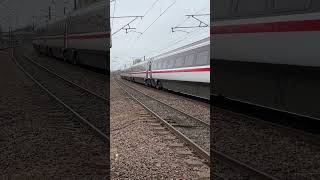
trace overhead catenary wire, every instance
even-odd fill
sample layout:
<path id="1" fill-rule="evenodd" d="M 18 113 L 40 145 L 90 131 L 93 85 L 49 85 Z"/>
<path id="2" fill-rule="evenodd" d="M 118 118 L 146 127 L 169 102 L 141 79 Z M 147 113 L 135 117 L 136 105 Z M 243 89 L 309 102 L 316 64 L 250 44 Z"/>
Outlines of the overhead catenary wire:
<path id="1" fill-rule="evenodd" d="M 123 16 L 115 17 L 116 4 L 116 0 L 112 0 L 109 2 L 114 2 L 114 6 L 113 10 L 114 8 L 113 13 L 113 17 L 111 17 L 112 19 L 119 18 L 123 18 L 134 17 L 138 17 L 136 16 Z M 160 0 L 155 0 L 155 1 L 151 6 L 151 7 L 147 9 L 147 10 L 141 18 L 146 16 L 153 8 Z M 112 26 L 113 28 L 113 24 L 114 20 L 112 20 Z M 140 34 L 143 34 L 140 32 L 134 31 Z M 122 30 L 124 27 L 126 26 L 122 27 Z M 126 32 L 128 33 L 127 30 Z M 131 30 L 130 32 L 132 32 Z"/>
<path id="2" fill-rule="evenodd" d="M 165 9 L 153 22 L 147 27 L 137 39 L 139 39 L 142 35 L 143 37 L 143 35 L 156 21 L 170 9 L 176 2 L 176 0 L 172 3 L 172 4 Z"/>
<path id="3" fill-rule="evenodd" d="M 140 17 L 143 18 L 140 16 L 136 16 L 135 18 L 128 23 L 123 26 L 119 29 L 113 33 L 111 34 L 113 35 L 117 34 L 119 32 L 127 26 L 131 24 L 133 22 Z"/>
<path id="4" fill-rule="evenodd" d="M 192 37 L 195 33 L 196 32 L 200 31 L 200 29 L 194 29 L 194 30 L 190 32 L 190 33 L 185 36 L 183 36 L 179 38 L 169 42 L 164 48 L 159 49 L 152 51 L 149 53 L 147 54 L 151 56 L 154 54 L 157 54 L 163 52 L 163 51 L 168 49 L 182 42 L 188 38 Z"/>
<path id="5" fill-rule="evenodd" d="M 153 3 L 147 10 L 143 15 L 142 17 L 144 17 L 142 18 L 146 17 L 146 16 L 150 11 L 151 13 L 151 11 L 154 7 L 160 0 L 155 0 Z M 138 28 L 141 24 L 141 21 L 137 26 Z M 137 33 L 141 34 L 143 33 L 139 32 Z M 125 15 L 124 17 L 126 17 Z M 128 17 L 130 17 L 129 15 Z M 117 18 L 116 16 L 115 18 Z"/>
<path id="6" fill-rule="evenodd" d="M 151 53 L 148 53 L 148 55 L 154 52 L 161 52 L 181 42 L 185 40 L 189 37 L 193 36 L 195 34 L 193 34 L 194 32 L 202 30 L 202 28 L 200 29 L 195 29 L 192 31 L 188 32 L 188 34 L 175 39 L 172 41 L 171 41 L 168 43 L 162 48 L 160 50 L 158 49 L 151 51 Z M 209 15 L 207 14 L 198 14 L 198 13 L 203 11 L 207 8 L 203 8 L 198 11 L 194 13 L 196 14 L 194 15 L 200 16 L 205 15 Z M 186 18 L 180 23 L 179 23 L 178 27 L 179 26 L 187 21 L 190 17 L 191 16 L 186 16 Z"/>
<path id="7" fill-rule="evenodd" d="M 151 6 L 145 13 L 143 16 L 145 17 L 153 8 L 155 5 L 156 4 L 161 0 L 156 0 Z"/>
<path id="8" fill-rule="evenodd" d="M 195 37 L 197 39 L 206 36 L 207 29 L 202 28 L 196 29 L 190 29 L 188 34 L 171 34 L 171 29 L 167 31 L 157 32 L 156 25 L 162 23 L 162 19 L 167 19 L 168 14 L 175 14 L 174 9 L 180 1 L 176 1 L 178 2 L 170 7 L 172 2 L 173 5 L 174 0 L 169 1 L 165 2 L 158 0 L 153 0 L 141 10 L 145 14 L 141 14 L 147 18 L 148 18 L 148 22 L 144 21 L 135 21 L 134 25 L 137 31 L 132 30 L 132 35 L 126 36 L 126 42 L 130 41 L 121 47 L 126 48 L 136 49 L 137 50 L 130 54 L 138 56 L 149 55 L 157 55 L 157 52 L 165 52 L 174 48 L 173 46 L 177 47 L 184 44 L 188 42 L 192 42 Z M 155 36 L 150 32 L 155 32 L 165 36 L 165 33 L 168 33 L 169 37 L 170 38 L 158 39 L 157 44 L 145 47 L 143 47 L 142 41 L 150 44 L 150 39 L 151 41 L 155 40 Z M 183 15 L 179 18 L 176 17 L 173 19 L 178 20 L 171 26 L 178 25 L 187 25 L 193 22 L 191 17 L 187 17 Z M 198 15 L 207 13 L 208 5 L 204 7 L 200 7 L 195 10 L 193 6 L 191 10 L 186 10 L 185 14 L 194 14 Z M 119 0 L 117 3 L 117 12 L 119 12 Z M 160 7 L 162 8 L 162 12 L 156 12 Z M 125 62 L 130 60 L 124 60 L 126 55 L 122 58 Z M 152 34 L 152 37 L 148 36 Z M 164 10 L 169 9 L 166 11 Z M 117 37 L 121 36 L 114 36 Z"/>

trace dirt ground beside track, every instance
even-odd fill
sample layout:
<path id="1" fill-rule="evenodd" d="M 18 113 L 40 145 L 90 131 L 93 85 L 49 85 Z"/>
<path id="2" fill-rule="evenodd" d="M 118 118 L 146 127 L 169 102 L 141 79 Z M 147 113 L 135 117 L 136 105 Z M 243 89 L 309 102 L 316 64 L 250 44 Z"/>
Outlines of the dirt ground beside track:
<path id="1" fill-rule="evenodd" d="M 108 160 L 105 155 L 106 147 L 101 145 L 93 133 L 89 132 L 87 128 L 67 127 L 67 121 L 74 118 L 72 114 L 70 114 L 51 98 L 26 76 L 11 60 L 8 53 L 1 51 L 0 54 L 0 148 L 0 179 L 40 179 L 67 178 L 86 179 L 100 179 L 106 176 L 108 167 L 107 164 Z"/>
<path id="2" fill-rule="evenodd" d="M 175 148 L 169 146 L 176 143 L 183 143 L 172 134 L 164 135 L 159 134 L 150 123 L 157 122 L 147 115 L 145 115 L 146 111 L 139 105 L 127 96 L 112 79 L 111 81 L 111 153 L 111 175 L 112 179 L 200 179 L 200 177 L 207 179 L 204 174 L 208 174 L 209 170 L 208 166 L 203 164 L 197 165 L 191 165 L 186 162 L 189 160 L 196 162 L 200 162 L 202 161 L 193 155 L 183 156 L 176 152 L 181 151 L 186 151 L 190 150 L 186 146 Z M 170 140 L 166 140 L 163 136 L 174 138 Z"/>

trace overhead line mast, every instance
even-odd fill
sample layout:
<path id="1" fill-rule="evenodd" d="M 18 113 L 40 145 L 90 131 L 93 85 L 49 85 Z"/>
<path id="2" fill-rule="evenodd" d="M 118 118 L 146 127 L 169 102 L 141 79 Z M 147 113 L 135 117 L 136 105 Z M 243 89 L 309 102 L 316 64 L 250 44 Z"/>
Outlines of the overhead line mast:
<path id="1" fill-rule="evenodd" d="M 189 32 L 181 30 L 178 29 L 183 29 L 198 28 L 202 28 L 209 27 L 209 24 L 206 23 L 198 18 L 196 17 L 201 16 L 208 16 L 211 14 L 197 14 L 195 15 L 186 15 L 186 17 L 190 18 L 190 17 L 198 21 L 199 23 L 199 25 L 197 26 L 179 26 L 173 27 L 171 28 L 172 32 L 182 31 L 183 32 L 189 33 Z"/>
<path id="2" fill-rule="evenodd" d="M 137 28 L 133 28 L 129 25 L 139 18 L 141 18 L 142 20 L 143 16 L 122 16 L 122 17 L 120 16 L 118 17 L 110 17 L 113 18 L 135 18 L 128 23 L 123 26 L 119 29 L 113 33 L 111 34 L 114 35 L 121 31 L 121 30 L 125 30 L 127 34 L 128 32 L 128 30 L 133 30 Z"/>

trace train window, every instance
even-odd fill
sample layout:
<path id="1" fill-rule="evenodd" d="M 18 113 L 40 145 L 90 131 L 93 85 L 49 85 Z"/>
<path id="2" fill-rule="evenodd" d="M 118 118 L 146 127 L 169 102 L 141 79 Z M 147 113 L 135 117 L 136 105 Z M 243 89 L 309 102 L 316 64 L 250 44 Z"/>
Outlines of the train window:
<path id="1" fill-rule="evenodd" d="M 288 1 L 282 0 L 274 0 L 274 9 L 277 11 L 288 11 L 299 10 L 303 10 L 307 9 L 310 4 L 310 0 L 292 0 Z"/>
<path id="2" fill-rule="evenodd" d="M 184 57 L 181 56 L 177 58 L 176 61 L 175 67 L 180 68 L 178 67 L 183 67 L 184 65 Z"/>
<path id="3" fill-rule="evenodd" d="M 154 69 L 155 69 L 156 63 L 154 62 L 152 62 L 151 68 Z"/>
<path id="4" fill-rule="evenodd" d="M 155 68 L 160 69 L 161 69 L 161 64 L 162 66 L 161 61 L 157 61 L 157 67 Z"/>
<path id="5" fill-rule="evenodd" d="M 264 12 L 268 6 L 268 0 L 238 0 L 237 7 L 237 13 L 239 13 L 241 15 L 246 15 L 250 14 L 250 15 L 254 14 L 258 14 Z"/>
<path id="6" fill-rule="evenodd" d="M 220 1 L 215 1 L 213 8 L 213 13 L 214 11 L 213 16 L 215 18 L 223 18 L 228 17 L 230 13 L 232 8 L 232 4 L 233 0 L 218 0 Z"/>
<path id="7" fill-rule="evenodd" d="M 165 69 L 166 65 L 165 63 L 166 63 L 165 59 L 163 59 L 162 58 L 161 63 L 160 69 Z"/>
<path id="8" fill-rule="evenodd" d="M 166 58 L 164 62 L 165 62 L 164 69 L 166 69 L 170 67 L 170 59 Z"/>
<path id="9" fill-rule="evenodd" d="M 157 69 L 161 69 L 162 67 L 162 61 L 158 61 Z"/>
<path id="10" fill-rule="evenodd" d="M 188 55 L 185 60 L 184 66 L 189 67 L 187 66 L 192 66 L 194 63 L 195 54 L 190 54 L 192 55 Z"/>
<path id="11" fill-rule="evenodd" d="M 152 69 L 157 69 L 158 63 L 157 61 L 153 61 L 152 64 Z"/>
<path id="12" fill-rule="evenodd" d="M 173 58 L 171 59 L 169 59 L 168 62 L 168 68 L 173 68 L 175 65 L 175 59 Z"/>
<path id="13" fill-rule="evenodd" d="M 204 51 L 199 53 L 198 52 L 196 63 L 194 64 L 199 65 L 207 65 L 208 63 L 209 55 L 209 51 Z"/>

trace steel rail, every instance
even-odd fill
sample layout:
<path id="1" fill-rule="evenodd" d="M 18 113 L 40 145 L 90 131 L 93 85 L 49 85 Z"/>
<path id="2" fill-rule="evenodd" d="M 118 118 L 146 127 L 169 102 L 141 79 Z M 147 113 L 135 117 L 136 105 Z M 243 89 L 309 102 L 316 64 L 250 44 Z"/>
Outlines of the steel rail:
<path id="1" fill-rule="evenodd" d="M 39 67 L 40 67 L 51 74 L 52 74 L 61 79 L 78 88 L 82 89 L 91 94 L 101 99 L 109 102 L 109 99 L 107 99 L 104 97 L 86 88 L 82 87 L 75 83 L 59 75 L 45 67 L 38 63 L 33 60 L 31 60 L 33 59 L 25 55 L 23 56 L 29 60 L 29 61 L 33 63 Z"/>
<path id="2" fill-rule="evenodd" d="M 162 94 L 167 93 L 171 93 L 169 94 L 177 98 L 180 98 L 192 103 L 199 103 L 200 106 L 205 107 L 209 107 L 210 109 L 210 100 L 201 98 L 201 97 L 194 96 L 187 94 L 182 93 L 173 91 L 168 89 L 165 89 L 159 90 L 153 87 L 147 86 L 141 83 L 134 82 L 124 79 L 125 80 L 130 84 L 135 84 L 151 91 L 157 92 L 161 92 Z"/>
<path id="3" fill-rule="evenodd" d="M 256 178 L 260 180 L 279 180 L 278 178 L 274 177 L 273 176 L 266 173 L 258 169 L 248 165 L 226 154 L 221 152 L 214 149 L 211 149 L 213 157 L 219 159 L 222 161 L 226 162 L 231 165 L 234 166 L 239 167 L 245 171 L 252 175 Z"/>
<path id="4" fill-rule="evenodd" d="M 148 95 L 141 91 L 133 87 L 126 84 L 126 83 L 120 82 L 124 84 L 130 88 L 146 96 L 151 99 L 156 101 L 174 110 L 174 111 L 178 111 L 180 113 L 184 115 L 201 123 L 207 126 L 210 126 L 210 123 L 208 123 L 200 119 L 195 117 L 180 110 L 171 106 L 168 104 L 164 102 L 149 95 Z"/>
<path id="5" fill-rule="evenodd" d="M 14 62 L 28 77 L 42 89 L 46 92 L 52 97 L 66 108 L 71 112 L 77 117 L 81 120 L 81 122 L 90 127 L 102 140 L 107 142 L 109 141 L 109 137 L 105 134 L 102 132 L 96 127 L 83 117 L 74 110 L 69 106 L 65 103 L 59 98 L 56 96 L 49 90 L 45 87 L 30 74 L 19 64 L 14 55 L 11 58 Z"/>
<path id="6" fill-rule="evenodd" d="M 147 95 L 140 91 L 134 88 L 133 88 L 126 84 L 115 79 L 115 81 L 122 90 L 147 110 L 151 113 L 158 119 L 170 130 L 179 137 L 196 151 L 196 153 L 206 160 L 208 162 L 210 162 L 210 154 L 204 150 L 189 138 L 187 137 L 161 117 L 155 112 L 149 108 L 142 102 L 136 98 L 121 86 L 120 83 L 136 91 L 145 95 L 150 98 L 162 103 L 162 102 L 152 97 Z M 265 173 L 260 170 L 245 164 L 225 154 L 214 149 L 212 149 L 212 155 L 216 158 L 217 158 L 234 166 L 238 167 L 252 175 L 257 178 L 264 180 L 278 180 L 278 179 L 269 174 Z M 170 107 L 171 106 L 166 104 L 166 105 Z"/>
<path id="7" fill-rule="evenodd" d="M 306 137 L 307 138 L 306 141 L 318 146 L 320 146 L 320 136 L 303 130 L 283 125 L 276 122 L 271 122 L 267 120 L 261 119 L 261 118 L 245 114 L 245 113 L 238 112 L 225 108 L 213 105 L 213 107 L 221 111 L 222 111 L 242 117 L 252 121 L 257 122 L 263 125 L 267 126 L 271 128 L 276 128 L 280 130 L 287 131 L 285 132 L 294 136 L 298 135 L 300 136 L 302 135 Z M 292 114 L 294 116 L 298 116 L 300 115 Z M 236 102 L 245 103 L 243 102 L 237 101 L 235 100 Z M 280 112 L 282 111 L 277 111 Z"/>
<path id="8" fill-rule="evenodd" d="M 148 111 L 152 114 L 166 126 L 169 130 L 175 134 L 180 138 L 187 144 L 193 148 L 196 152 L 197 154 L 203 158 L 208 162 L 210 161 L 210 154 L 199 146 L 189 138 L 183 134 L 178 130 L 161 117 L 155 112 L 149 108 L 142 102 L 136 98 L 120 85 L 120 83 L 124 84 L 125 85 L 124 83 L 120 82 L 117 80 L 115 80 L 115 81 L 122 90 L 142 106 Z M 127 87 L 129 86 L 127 85 L 126 85 Z"/>

